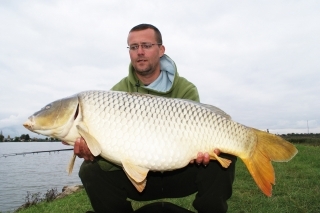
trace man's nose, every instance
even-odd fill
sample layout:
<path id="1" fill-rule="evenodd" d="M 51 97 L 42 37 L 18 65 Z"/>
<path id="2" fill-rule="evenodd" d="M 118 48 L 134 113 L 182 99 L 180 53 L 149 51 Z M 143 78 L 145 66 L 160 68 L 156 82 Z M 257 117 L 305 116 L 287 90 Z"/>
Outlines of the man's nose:
<path id="1" fill-rule="evenodd" d="M 137 53 L 140 54 L 144 54 L 145 52 L 145 50 L 143 49 L 141 45 L 140 44 L 137 50 Z"/>

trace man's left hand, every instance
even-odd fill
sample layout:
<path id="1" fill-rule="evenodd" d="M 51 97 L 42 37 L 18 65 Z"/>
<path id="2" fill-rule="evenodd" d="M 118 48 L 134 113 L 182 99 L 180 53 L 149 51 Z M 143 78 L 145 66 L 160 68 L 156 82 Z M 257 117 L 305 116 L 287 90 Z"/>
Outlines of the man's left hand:
<path id="1" fill-rule="evenodd" d="M 196 159 L 191 161 L 190 162 L 190 163 L 194 163 L 194 162 L 198 164 L 208 165 L 210 161 L 210 158 L 209 153 L 206 152 L 206 153 L 199 152 Z M 219 149 L 216 149 L 215 148 L 214 153 L 218 155 L 220 154 L 220 150 Z"/>

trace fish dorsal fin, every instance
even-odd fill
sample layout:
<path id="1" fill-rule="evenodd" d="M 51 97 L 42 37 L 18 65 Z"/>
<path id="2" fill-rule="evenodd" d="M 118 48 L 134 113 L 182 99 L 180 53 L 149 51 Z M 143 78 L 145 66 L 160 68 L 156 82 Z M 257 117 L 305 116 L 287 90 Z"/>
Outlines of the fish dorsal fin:
<path id="1" fill-rule="evenodd" d="M 199 104 L 209 109 L 213 112 L 219 115 L 220 115 L 225 118 L 229 120 L 231 120 L 231 116 L 229 115 L 225 112 L 219 108 L 208 104 L 203 104 L 201 103 Z"/>
<path id="2" fill-rule="evenodd" d="M 231 116 L 219 108 L 211 105 L 207 104 L 200 103 L 192 100 L 184 99 L 180 99 L 176 98 L 174 99 L 181 100 L 187 102 L 188 102 L 199 105 L 208 109 L 216 114 L 217 114 L 229 120 L 231 120 Z M 155 97 L 154 95 L 148 94 L 144 94 L 136 92 L 132 92 L 128 93 L 128 94 L 136 96 L 145 97 Z M 160 97 L 163 98 L 167 98 L 165 97 Z"/>
<path id="3" fill-rule="evenodd" d="M 74 165 L 76 157 L 76 156 L 77 155 L 73 154 L 72 158 L 71 158 L 67 168 L 68 175 L 72 175 L 71 174 L 73 170 Z"/>
<path id="4" fill-rule="evenodd" d="M 146 177 L 149 171 L 149 169 L 132 164 L 130 161 L 123 161 L 122 164 L 125 172 L 129 179 L 139 192 L 142 192 L 144 189 L 146 185 Z"/>
<path id="5" fill-rule="evenodd" d="M 179 99 L 181 100 L 195 104 L 199 105 L 208 109 L 216 114 L 217 114 L 229 120 L 231 120 L 231 116 L 229 115 L 225 112 L 219 108 L 208 104 L 205 104 L 190 100 L 184 99 Z"/>
<path id="6" fill-rule="evenodd" d="M 89 149 L 90 149 L 91 153 L 95 156 L 97 156 L 101 154 L 101 147 L 97 140 L 88 132 L 88 128 L 86 126 L 83 122 L 81 122 L 76 126 L 79 132 L 79 134 L 83 137 L 87 144 Z"/>

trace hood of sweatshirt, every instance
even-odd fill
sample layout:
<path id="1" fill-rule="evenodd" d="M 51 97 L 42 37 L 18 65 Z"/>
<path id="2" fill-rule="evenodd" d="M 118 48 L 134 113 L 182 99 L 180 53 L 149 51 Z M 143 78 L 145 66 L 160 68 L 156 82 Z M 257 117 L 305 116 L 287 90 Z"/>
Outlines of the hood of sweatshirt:
<path id="1" fill-rule="evenodd" d="M 161 71 L 159 77 L 153 82 L 150 85 L 146 86 L 140 84 L 139 80 L 136 75 L 133 67 L 130 62 L 129 71 L 129 80 L 131 84 L 138 87 L 142 87 L 148 90 L 151 90 L 162 93 L 166 93 L 170 91 L 173 87 L 175 78 L 178 76 L 177 68 L 173 60 L 168 56 L 164 54 L 160 59 L 160 69 Z"/>

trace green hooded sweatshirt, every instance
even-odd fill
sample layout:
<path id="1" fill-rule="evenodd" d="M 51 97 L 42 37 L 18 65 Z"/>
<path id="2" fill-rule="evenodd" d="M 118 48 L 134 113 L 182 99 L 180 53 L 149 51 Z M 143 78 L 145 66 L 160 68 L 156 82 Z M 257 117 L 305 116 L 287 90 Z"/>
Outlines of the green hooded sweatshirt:
<path id="1" fill-rule="evenodd" d="M 133 67 L 130 62 L 129 69 L 129 75 L 121 80 L 120 82 L 113 86 L 111 90 L 117 91 L 132 92 L 136 92 L 166 97 L 170 98 L 174 98 L 187 99 L 199 102 L 199 95 L 196 86 L 184 78 L 179 76 L 176 66 L 173 60 L 166 55 L 163 55 L 160 59 L 160 66 L 161 74 L 154 82 L 147 86 L 140 83 L 136 75 Z M 118 170 L 121 168 L 113 164 L 101 158 L 100 158 L 98 162 L 100 166 L 103 170 L 108 171 Z"/>

